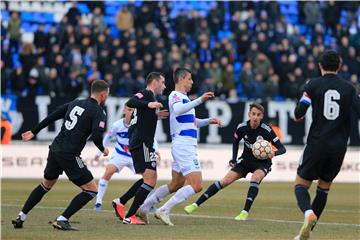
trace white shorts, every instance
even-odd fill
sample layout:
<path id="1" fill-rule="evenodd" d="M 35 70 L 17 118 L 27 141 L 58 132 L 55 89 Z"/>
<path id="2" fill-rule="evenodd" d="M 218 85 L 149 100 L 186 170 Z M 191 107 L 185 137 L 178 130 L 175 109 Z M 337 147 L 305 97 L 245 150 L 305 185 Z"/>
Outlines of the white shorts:
<path id="1" fill-rule="evenodd" d="M 197 146 L 195 145 L 182 145 L 172 144 L 171 148 L 172 152 L 173 159 L 172 168 L 173 171 L 180 173 L 184 176 L 188 175 L 189 173 L 196 172 L 200 172 L 201 170 L 200 161 L 199 163 L 197 152 Z"/>
<path id="2" fill-rule="evenodd" d="M 115 152 L 113 152 L 110 157 L 109 161 L 109 165 L 110 164 L 114 165 L 117 169 L 117 172 L 119 172 L 125 167 L 129 168 L 135 175 L 134 165 L 133 167 L 133 161 L 131 157 L 124 156 L 119 154 Z"/>

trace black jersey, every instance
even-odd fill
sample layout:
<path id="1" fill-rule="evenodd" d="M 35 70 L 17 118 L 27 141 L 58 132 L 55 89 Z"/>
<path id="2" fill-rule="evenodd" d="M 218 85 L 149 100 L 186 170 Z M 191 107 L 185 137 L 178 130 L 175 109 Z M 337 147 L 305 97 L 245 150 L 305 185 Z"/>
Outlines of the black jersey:
<path id="1" fill-rule="evenodd" d="M 66 104 L 62 105 L 37 125 L 32 131 L 36 135 L 40 130 L 49 125 L 49 123 L 62 118 L 64 119 L 61 130 L 52 143 L 49 150 L 62 154 L 79 156 L 85 145 L 88 138 L 91 134 L 94 142 L 101 152 L 105 149 L 102 143 L 102 136 L 105 130 L 106 118 L 106 113 L 99 105 L 95 99 L 89 98 L 90 99 L 79 100 L 75 100 Z"/>
<path id="2" fill-rule="evenodd" d="M 238 151 L 238 146 L 241 139 L 245 140 L 244 141 L 244 145 L 243 152 L 241 156 L 245 161 L 260 161 L 256 159 L 252 153 L 252 145 L 258 140 L 266 140 L 274 145 L 278 149 L 275 151 L 275 155 L 279 155 L 285 153 L 286 149 L 285 148 L 270 126 L 264 122 L 260 122 L 259 126 L 255 129 L 250 128 L 250 120 L 247 121 L 239 124 L 234 134 L 233 147 L 233 156 L 232 160 L 235 161 L 237 157 Z M 269 158 L 267 161 L 271 161 Z"/>
<path id="3" fill-rule="evenodd" d="M 304 87 L 304 93 L 295 110 L 295 117 L 300 118 L 305 115 L 307 109 L 311 104 L 312 108 L 312 121 L 307 140 L 307 144 L 314 144 L 321 148 L 325 148 L 330 151 L 346 147 L 350 132 L 350 114 L 353 108 L 356 104 L 355 102 L 357 98 L 355 89 L 351 84 L 340 78 L 335 74 L 326 74 L 324 76 L 310 80 Z"/>
<path id="4" fill-rule="evenodd" d="M 144 143 L 149 148 L 153 149 L 153 144 L 156 127 L 158 118 L 156 114 L 156 109 L 152 109 L 148 107 L 148 103 L 156 101 L 155 97 L 152 91 L 144 89 L 136 94 L 127 102 L 127 106 L 135 109 L 133 113 L 128 132 L 129 132 L 129 148 L 134 149 L 140 147 Z"/>

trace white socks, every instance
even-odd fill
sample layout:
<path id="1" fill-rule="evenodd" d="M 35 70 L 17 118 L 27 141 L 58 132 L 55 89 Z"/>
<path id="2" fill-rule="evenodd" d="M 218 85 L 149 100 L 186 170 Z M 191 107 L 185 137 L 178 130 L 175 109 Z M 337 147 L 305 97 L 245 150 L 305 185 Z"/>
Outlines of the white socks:
<path id="1" fill-rule="evenodd" d="M 191 185 L 186 185 L 178 190 L 175 194 L 175 195 L 170 198 L 159 210 L 161 211 L 170 212 L 171 208 L 180 203 L 188 199 L 188 198 L 196 193 L 192 187 Z"/>
<path id="2" fill-rule="evenodd" d="M 145 212 L 149 212 L 150 208 L 162 201 L 166 196 L 170 194 L 167 184 L 165 184 L 156 189 L 152 194 L 151 192 L 147 198 L 146 198 L 145 202 L 141 205 L 140 210 L 140 211 Z"/>
<path id="3" fill-rule="evenodd" d="M 311 213 L 312 215 L 313 211 L 312 209 L 311 209 L 307 210 L 306 210 L 304 214 L 305 216 L 306 219 Z"/>
<path id="4" fill-rule="evenodd" d="M 25 221 L 27 214 L 26 214 L 21 211 L 20 211 L 18 215 L 19 216 L 20 216 L 21 221 Z"/>
<path id="5" fill-rule="evenodd" d="M 98 185 L 98 192 L 97 196 L 96 203 L 98 203 L 102 204 L 102 200 L 107 189 L 108 185 L 108 181 L 104 179 L 100 179 Z"/>
<path id="6" fill-rule="evenodd" d="M 58 217 L 57 220 L 58 221 L 68 221 L 68 219 L 64 217 L 62 215 Z"/>

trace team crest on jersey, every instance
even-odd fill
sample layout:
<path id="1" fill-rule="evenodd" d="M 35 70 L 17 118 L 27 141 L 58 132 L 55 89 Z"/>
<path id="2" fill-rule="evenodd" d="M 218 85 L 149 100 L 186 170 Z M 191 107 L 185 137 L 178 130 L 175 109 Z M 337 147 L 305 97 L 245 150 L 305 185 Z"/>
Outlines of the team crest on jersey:
<path id="1" fill-rule="evenodd" d="M 258 136 L 256 139 L 256 141 L 260 140 L 264 140 L 262 136 Z"/>
<path id="2" fill-rule="evenodd" d="M 181 98 L 175 94 L 174 93 L 172 100 L 173 102 L 177 102 L 181 100 Z"/>

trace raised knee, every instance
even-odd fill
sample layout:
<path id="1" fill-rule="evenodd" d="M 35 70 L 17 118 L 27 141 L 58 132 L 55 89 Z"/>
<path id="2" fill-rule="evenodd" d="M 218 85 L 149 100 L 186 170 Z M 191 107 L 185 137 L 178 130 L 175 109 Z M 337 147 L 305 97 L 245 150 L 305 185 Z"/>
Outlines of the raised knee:
<path id="1" fill-rule="evenodd" d="M 203 187 L 202 184 L 194 184 L 196 185 L 192 186 L 194 190 L 196 193 L 201 192 Z"/>

